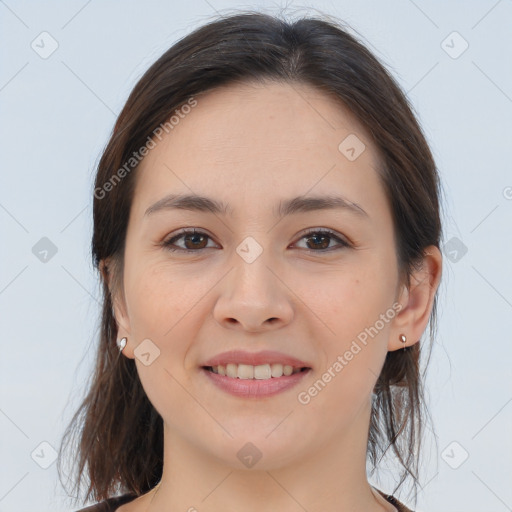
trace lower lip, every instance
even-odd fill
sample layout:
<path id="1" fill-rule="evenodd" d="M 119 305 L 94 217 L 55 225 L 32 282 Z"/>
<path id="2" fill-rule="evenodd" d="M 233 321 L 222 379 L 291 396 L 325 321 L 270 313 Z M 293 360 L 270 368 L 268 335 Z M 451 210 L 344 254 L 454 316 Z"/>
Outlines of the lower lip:
<path id="1" fill-rule="evenodd" d="M 267 397 L 275 395 L 291 388 L 299 383 L 311 369 L 304 370 L 290 375 L 267 379 L 242 379 L 223 376 L 203 368 L 200 368 L 214 384 L 224 391 L 236 396 L 246 398 L 250 398 Z"/>

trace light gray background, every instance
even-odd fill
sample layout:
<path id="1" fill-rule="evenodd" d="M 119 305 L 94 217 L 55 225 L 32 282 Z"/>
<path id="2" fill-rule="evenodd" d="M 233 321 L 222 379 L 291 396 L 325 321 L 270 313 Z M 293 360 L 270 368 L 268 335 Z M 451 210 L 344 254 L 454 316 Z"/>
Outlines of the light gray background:
<path id="1" fill-rule="evenodd" d="M 285 3 L 265 2 L 242 3 L 217 0 L 188 0 L 184 2 L 98 1 L 24 2 L 0 1 L 0 50 L 1 162 L 0 213 L 1 233 L 0 306 L 2 331 L 0 424 L 1 434 L 0 512 L 70 511 L 58 479 L 50 445 L 57 449 L 65 426 L 78 405 L 90 368 L 97 323 L 99 287 L 90 262 L 92 178 L 99 156 L 128 93 L 145 70 L 167 47 L 215 14 L 230 8 L 259 8 L 273 13 Z M 348 22 L 396 76 L 415 106 L 437 161 L 446 194 L 444 212 L 444 273 L 440 293 L 440 324 L 427 381 L 431 411 L 438 437 L 427 451 L 418 512 L 497 512 L 512 510 L 512 387 L 511 383 L 512 279 L 512 148 L 512 1 L 329 1 L 289 3 L 288 12 L 308 5 Z M 59 249 L 46 263 L 39 260 L 31 249 L 44 236 Z M 31 48 L 32 41 L 48 50 L 51 42 L 44 30 L 59 43 L 56 51 L 45 60 Z M 389 491 L 392 486 L 384 473 L 379 487 Z M 466 41 L 470 47 L 458 56 Z"/>

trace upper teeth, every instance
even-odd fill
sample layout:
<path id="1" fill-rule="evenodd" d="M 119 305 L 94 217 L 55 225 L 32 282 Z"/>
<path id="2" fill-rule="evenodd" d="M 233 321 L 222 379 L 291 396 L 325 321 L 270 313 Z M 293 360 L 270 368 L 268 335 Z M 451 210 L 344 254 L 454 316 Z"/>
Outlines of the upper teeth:
<path id="1" fill-rule="evenodd" d="M 280 377 L 284 375 L 288 376 L 301 370 L 300 368 L 294 368 L 290 365 L 283 365 L 278 363 L 272 364 L 265 364 L 256 366 L 244 364 L 234 364 L 230 363 L 226 365 L 211 366 L 213 372 L 225 376 L 243 379 L 267 379 Z"/>

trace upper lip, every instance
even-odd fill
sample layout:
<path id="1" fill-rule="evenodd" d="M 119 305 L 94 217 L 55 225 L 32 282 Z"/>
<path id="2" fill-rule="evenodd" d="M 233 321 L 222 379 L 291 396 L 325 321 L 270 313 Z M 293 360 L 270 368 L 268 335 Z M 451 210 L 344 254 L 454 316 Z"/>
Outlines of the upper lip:
<path id="1" fill-rule="evenodd" d="M 268 363 L 271 364 L 276 364 L 289 365 L 295 368 L 311 367 L 312 366 L 308 363 L 286 354 L 276 351 L 267 350 L 253 353 L 239 350 L 232 350 L 217 355 L 203 363 L 202 366 L 214 366 L 232 364 L 246 364 L 255 366 Z"/>

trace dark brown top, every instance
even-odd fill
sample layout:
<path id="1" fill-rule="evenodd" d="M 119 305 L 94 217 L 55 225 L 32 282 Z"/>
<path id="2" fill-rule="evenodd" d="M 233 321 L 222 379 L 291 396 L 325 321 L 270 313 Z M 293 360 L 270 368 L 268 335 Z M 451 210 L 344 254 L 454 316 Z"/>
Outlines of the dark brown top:
<path id="1" fill-rule="evenodd" d="M 134 500 L 138 495 L 128 493 L 121 496 L 115 497 L 110 498 L 97 504 L 81 509 L 76 512 L 116 512 L 117 508 L 124 504 Z"/>
<path id="2" fill-rule="evenodd" d="M 138 496 L 133 494 L 125 494 L 121 496 L 110 498 L 97 504 L 81 509 L 76 512 L 115 512 L 117 508 L 124 504 L 134 500 Z M 378 489 L 376 489 L 380 494 L 400 512 L 415 512 L 408 508 L 391 495 L 387 495 Z"/>

